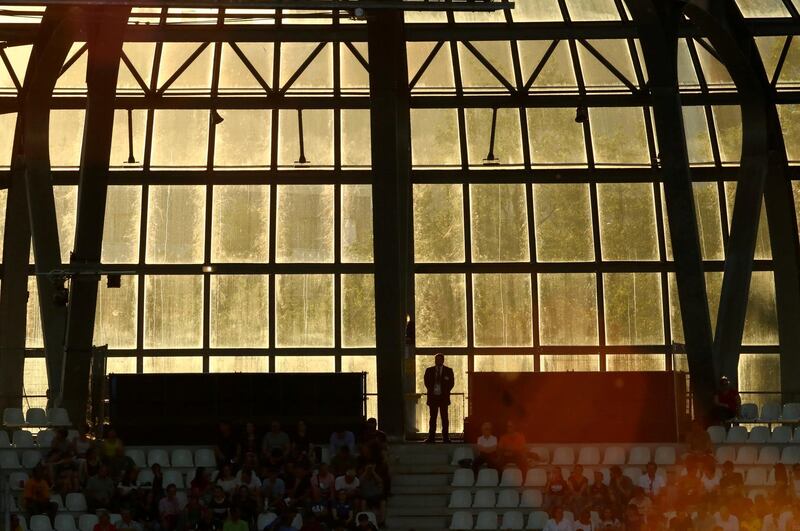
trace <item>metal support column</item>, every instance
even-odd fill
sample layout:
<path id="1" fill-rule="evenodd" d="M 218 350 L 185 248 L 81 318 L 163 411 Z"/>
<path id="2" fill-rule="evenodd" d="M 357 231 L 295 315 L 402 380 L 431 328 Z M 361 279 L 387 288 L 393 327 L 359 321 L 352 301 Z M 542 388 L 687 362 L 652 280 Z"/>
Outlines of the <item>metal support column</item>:
<path id="1" fill-rule="evenodd" d="M 399 11 L 379 11 L 368 14 L 368 39 L 371 110 L 371 145 L 373 180 L 373 209 L 376 335 L 378 390 L 378 407 L 382 429 L 390 435 L 399 437 L 404 434 L 404 404 L 403 400 L 405 340 L 406 321 L 409 310 L 409 229 L 411 218 L 411 196 L 410 173 L 411 166 L 409 94 L 405 47 L 403 13 Z"/>

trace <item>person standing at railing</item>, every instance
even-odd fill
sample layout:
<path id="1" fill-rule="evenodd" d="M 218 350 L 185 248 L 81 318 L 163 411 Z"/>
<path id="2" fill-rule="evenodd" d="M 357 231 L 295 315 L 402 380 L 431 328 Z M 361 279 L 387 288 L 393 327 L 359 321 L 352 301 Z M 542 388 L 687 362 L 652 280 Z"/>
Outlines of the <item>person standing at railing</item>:
<path id="1" fill-rule="evenodd" d="M 444 443 L 449 443 L 449 421 L 448 408 L 450 404 L 450 394 L 454 386 L 454 370 L 444 365 L 444 356 L 441 352 L 435 355 L 435 365 L 426 369 L 424 376 L 424 382 L 427 393 L 427 403 L 430 412 L 429 431 L 428 437 L 425 442 L 434 443 L 438 416 L 441 415 L 442 434 Z"/>

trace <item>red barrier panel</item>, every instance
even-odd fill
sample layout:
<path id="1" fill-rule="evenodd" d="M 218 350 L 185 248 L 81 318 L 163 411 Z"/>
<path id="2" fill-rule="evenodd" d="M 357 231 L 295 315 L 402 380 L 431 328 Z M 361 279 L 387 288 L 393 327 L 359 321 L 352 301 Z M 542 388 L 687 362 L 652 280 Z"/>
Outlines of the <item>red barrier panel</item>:
<path id="1" fill-rule="evenodd" d="M 493 422 L 496 432 L 503 433 L 507 420 L 513 420 L 529 442 L 550 443 L 592 443 L 679 442 L 679 429 L 688 420 L 685 373 L 673 372 L 613 372 L 505 373 L 478 372 L 469 374 L 470 403 L 469 419 L 466 436 L 468 441 L 474 441 L 484 420 Z"/>

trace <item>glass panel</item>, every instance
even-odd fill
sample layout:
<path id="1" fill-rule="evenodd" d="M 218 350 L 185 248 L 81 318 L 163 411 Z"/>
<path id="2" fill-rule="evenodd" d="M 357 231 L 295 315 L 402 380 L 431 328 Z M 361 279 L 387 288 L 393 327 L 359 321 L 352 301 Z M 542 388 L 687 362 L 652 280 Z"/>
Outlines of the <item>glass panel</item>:
<path id="1" fill-rule="evenodd" d="M 454 79 L 449 45 L 444 44 L 438 51 L 429 65 L 420 77 L 414 86 L 414 90 L 423 90 L 430 91 L 448 89 L 454 89 Z M 407 42 L 407 56 L 409 80 L 413 80 L 435 46 L 435 43 L 415 42 Z"/>
<path id="2" fill-rule="evenodd" d="M 539 290 L 538 294 L 539 314 L 539 328 L 542 345 L 596 345 L 598 340 L 597 302 L 596 297 L 596 279 L 593 273 L 558 273 L 556 274 L 538 274 Z"/>
<path id="3" fill-rule="evenodd" d="M 120 288 L 110 288 L 102 281 L 98 284 L 97 301 L 93 344 L 98 345 L 108 345 L 109 349 L 135 349 L 137 340 L 137 313 L 138 291 L 138 277 L 133 275 L 122 275 Z"/>
<path id="4" fill-rule="evenodd" d="M 614 4 L 613 0 L 565 0 L 572 20 L 619 20 L 619 14 Z"/>
<path id="5" fill-rule="evenodd" d="M 777 324 L 777 313 L 775 296 L 774 273 L 767 271 L 753 271 L 751 281 L 742 344 L 751 345 L 777 345 L 779 342 Z"/>
<path id="6" fill-rule="evenodd" d="M 736 164 L 740 163 L 742 150 L 742 132 L 741 111 L 738 106 L 713 106 L 712 110 L 719 147 L 720 155 L 722 163 Z"/>
<path id="7" fill-rule="evenodd" d="M 207 163 L 209 115 L 207 110 L 155 110 L 154 115 L 153 138 L 152 146 L 151 165 L 157 167 L 172 167 L 205 168 Z"/>
<path id="8" fill-rule="evenodd" d="M 175 80 L 169 87 L 169 91 L 186 90 L 209 89 L 211 84 L 211 76 L 213 53 L 212 55 L 213 46 L 207 46 L 188 66 Z M 158 86 L 162 88 L 168 80 L 174 76 L 177 72 L 200 47 L 200 43 L 179 43 L 171 42 L 163 44 Z"/>
<path id="9" fill-rule="evenodd" d="M 139 263 L 139 248 L 140 228 L 142 189 L 138 186 L 108 186 L 102 246 L 102 262 L 107 264 L 134 263 Z"/>
<path id="10" fill-rule="evenodd" d="M 149 349 L 174 348 L 202 348 L 203 322 L 203 276 L 174 276 L 150 275 L 145 278 L 144 339 L 144 348 Z"/>
<path id="11" fill-rule="evenodd" d="M 42 408 L 46 407 L 47 400 L 46 395 L 48 388 L 48 383 L 46 367 L 46 361 L 44 357 L 26 357 L 24 361 L 23 372 L 23 381 L 24 391 L 27 398 L 22 401 L 23 409 L 23 413 L 26 413 L 29 408 L 37 407 Z"/>
<path id="12" fill-rule="evenodd" d="M 368 185 L 341 185 L 341 262 L 346 263 L 371 263 L 373 259 L 373 223 L 372 200 L 372 187 Z"/>
<path id="13" fill-rule="evenodd" d="M 271 112 L 259 110 L 236 110 L 226 109 L 217 111 L 223 121 L 215 125 L 215 141 L 214 164 L 218 167 L 266 167 L 270 164 Z"/>
<path id="14" fill-rule="evenodd" d="M 466 346 L 466 287 L 464 274 L 416 274 L 415 279 L 415 315 L 416 347 L 449 347 Z"/>
<path id="15" fill-rule="evenodd" d="M 731 88 L 734 84 L 726 67 L 706 50 L 699 42 L 695 42 L 695 47 L 697 54 L 707 85 L 712 89 Z"/>
<path id="16" fill-rule="evenodd" d="M 557 0 L 541 0 L 536 2 L 527 1 L 519 2 L 512 11 L 513 20 L 516 22 L 542 22 L 559 21 L 563 20 L 560 11 Z"/>
<path id="17" fill-rule="evenodd" d="M 171 264 L 180 263 L 202 263 L 204 258 L 205 209 L 206 189 L 203 185 L 191 186 L 156 185 L 149 187 L 149 197 L 146 260 L 147 263 Z"/>
<path id="18" fill-rule="evenodd" d="M 601 245 L 603 260 L 658 260 L 659 256 L 652 185 L 647 183 L 626 183 L 622 184 L 597 184 L 597 190 Z"/>
<path id="19" fill-rule="evenodd" d="M 470 108 L 465 110 L 468 155 L 471 166 L 488 167 L 495 165 L 522 165 L 523 161 L 520 129 L 519 112 L 517 108 L 497 109 L 494 143 L 491 147 L 492 121 L 493 109 L 482 109 Z"/>
<path id="20" fill-rule="evenodd" d="M 532 355 L 475 355 L 473 363 L 475 372 L 532 372 L 534 369 L 534 361 Z"/>
<path id="21" fill-rule="evenodd" d="M 606 343 L 610 345 L 655 345 L 664 343 L 664 328 L 661 297 L 661 281 L 659 273 L 611 273 L 603 275 Z"/>
<path id="22" fill-rule="evenodd" d="M 136 43 L 128 42 L 123 44 L 123 51 L 132 64 L 137 74 L 141 77 L 145 84 L 149 84 L 152 74 L 155 50 L 155 43 Z M 141 93 L 143 92 L 141 86 L 130 71 L 128 66 L 124 64 L 120 64 L 117 85 L 118 92 L 126 92 L 135 91 Z"/>
<path id="23" fill-rule="evenodd" d="M 342 302 L 341 315 L 341 343 L 344 348 L 375 347 L 375 313 L 374 290 L 374 277 L 370 274 L 341 275 Z"/>
<path id="24" fill-rule="evenodd" d="M 211 261 L 216 262 L 247 263 L 269 262 L 269 213 L 270 187 L 255 185 L 216 185 L 213 189 L 211 248 Z"/>
<path id="25" fill-rule="evenodd" d="M 299 127 L 299 112 L 294 110 L 281 110 L 279 116 L 278 164 L 283 167 L 328 166 L 333 166 L 333 110 L 302 110 L 303 124 L 303 152 L 301 157 L 301 151 Z"/>
<path id="26" fill-rule="evenodd" d="M 778 108 L 787 155 L 790 162 L 795 162 L 800 161 L 800 105 L 794 104 L 777 105 Z"/>
<path id="27" fill-rule="evenodd" d="M 58 230 L 59 241 L 62 262 L 66 264 L 70 262 L 70 253 L 74 246 L 77 215 L 78 191 L 76 186 L 54 186 L 53 190 Z"/>
<path id="28" fill-rule="evenodd" d="M 674 273 L 668 273 L 669 287 L 670 309 L 671 314 L 670 318 L 672 331 L 672 339 L 676 342 L 685 342 L 683 331 L 676 277 Z M 722 272 L 706 272 L 705 276 L 707 296 L 712 329 L 715 330 L 716 322 L 717 312 L 719 305 L 722 279 L 723 275 Z"/>
<path id="29" fill-rule="evenodd" d="M 290 91 L 299 91 L 303 89 L 310 89 L 333 88 L 333 63 L 332 46 L 328 42 L 306 67 L 304 71 L 297 77 L 291 86 Z M 280 73 L 281 87 L 285 86 L 291 77 L 295 75 L 303 63 L 308 59 L 318 46 L 318 43 L 291 43 L 283 42 L 280 49 L 281 57 Z"/>
<path id="30" fill-rule="evenodd" d="M 368 72 L 349 48 L 345 46 L 340 46 L 339 50 L 340 56 L 340 67 L 341 85 L 343 89 L 351 89 L 353 90 L 369 88 L 369 79 Z M 368 51 L 366 43 L 359 43 L 352 43 L 352 45 L 368 63 Z"/>
<path id="31" fill-rule="evenodd" d="M 354 166 L 369 167 L 371 163 L 371 144 L 370 111 L 366 109 L 341 109 L 341 152 L 343 166 Z"/>
<path id="32" fill-rule="evenodd" d="M 6 213 L 7 195 L 7 190 L 3 189 L 4 190 L 0 190 L 0 263 L 2 263 L 3 246 L 4 234 L 4 229 Z"/>
<path id="33" fill-rule="evenodd" d="M 744 16 L 750 18 L 763 18 L 786 17 L 791 16 L 780 0 L 736 0 L 739 8 Z"/>
<path id="34" fill-rule="evenodd" d="M 591 40 L 587 42 L 592 47 L 633 85 L 638 85 L 627 41 L 619 39 L 605 39 L 601 40 Z M 578 51 L 583 75 L 586 86 L 589 90 L 608 87 L 624 87 L 625 85 L 610 69 L 603 64 L 584 45 L 578 45 Z"/>
<path id="35" fill-rule="evenodd" d="M 533 346 L 531 278 L 529 274 L 473 274 L 474 342 L 476 347 L 500 347 Z"/>
<path id="36" fill-rule="evenodd" d="M 360 372 L 367 372 L 367 393 L 378 393 L 376 366 L 376 356 L 341 356 L 341 372 L 345 373 Z"/>
<path id="37" fill-rule="evenodd" d="M 41 316 L 39 307 L 37 281 L 37 277 L 33 276 L 29 276 L 27 285 L 28 297 L 26 315 L 26 340 L 25 345 L 27 349 L 43 348 L 43 342 Z"/>
<path id="38" fill-rule="evenodd" d="M 223 44 L 222 48 L 219 87 L 220 91 L 250 90 L 259 91 L 264 89 L 232 47 L 228 44 Z M 273 43 L 257 43 L 237 42 L 236 45 L 256 72 L 268 86 L 272 86 L 273 68 Z"/>
<path id="39" fill-rule="evenodd" d="M 199 356 L 170 356 L 166 357 L 143 357 L 143 373 L 203 373 L 203 358 Z"/>
<path id="40" fill-rule="evenodd" d="M 413 166 L 451 166 L 460 164 L 459 130 L 458 126 L 457 113 L 456 109 L 411 109 L 412 161 Z"/>
<path id="41" fill-rule="evenodd" d="M 776 393 L 781 391 L 781 377 L 780 356 L 776 354 L 744 354 L 740 355 L 738 370 L 739 386 L 740 392 L 746 393 L 750 392 L 757 393 Z M 768 402 L 780 402 L 780 396 L 765 394 L 744 394 L 742 401 L 756 403 L 760 408 Z"/>
<path id="42" fill-rule="evenodd" d="M 129 130 L 128 111 L 123 109 L 115 110 L 112 137 L 112 143 L 110 157 L 110 167 L 128 169 L 141 169 L 143 162 L 147 114 L 147 110 L 132 110 L 130 125 L 134 137 L 129 138 Z"/>
<path id="43" fill-rule="evenodd" d="M 284 372 L 303 373 L 330 373 L 335 371 L 335 361 L 333 356 L 276 356 L 275 361 L 275 370 L 280 373 Z"/>
<path id="44" fill-rule="evenodd" d="M 266 356 L 209 356 L 209 373 L 231 373 L 235 372 L 244 373 L 265 373 L 269 371 L 269 358 Z"/>
<path id="45" fill-rule="evenodd" d="M 268 348 L 269 294 L 269 281 L 267 275 L 212 275 L 211 280 L 210 343 L 211 348 Z"/>
<path id="46" fill-rule="evenodd" d="M 755 259 L 768 260 L 772 258 L 769 234 L 768 220 L 764 200 L 762 199 L 759 218 L 759 223 L 755 251 L 754 255 Z M 727 206 L 728 228 L 730 229 L 735 206 L 735 199 L 737 184 L 736 182 L 725 182 L 726 202 Z"/>
<path id="47" fill-rule="evenodd" d="M 610 354 L 606 356 L 606 365 L 607 371 L 662 371 L 666 370 L 666 359 L 664 355 L 660 354 Z"/>
<path id="48" fill-rule="evenodd" d="M 694 182 L 693 186 L 696 214 L 702 255 L 704 260 L 724 260 L 724 244 L 723 244 L 719 201 L 717 183 L 711 182 Z M 662 211 L 665 217 L 664 222 L 665 239 L 667 259 L 673 260 L 671 237 L 664 194 L 663 185 L 661 197 L 662 205 Z"/>
<path id="49" fill-rule="evenodd" d="M 314 347 L 334 347 L 333 298 L 333 275 L 276 275 L 276 300 L 275 304 L 276 322 L 276 346 L 280 348 L 295 347 L 303 348 Z"/>
<path id="50" fill-rule="evenodd" d="M 50 138 L 49 143 L 50 163 L 53 168 L 64 167 L 79 167 L 83 139 L 84 119 L 84 110 L 54 110 L 50 112 L 49 129 Z"/>
<path id="51" fill-rule="evenodd" d="M 458 44 L 462 82 L 462 86 L 468 90 L 494 89 L 504 86 L 477 57 L 461 43 Z M 510 47 L 508 41 L 472 41 L 471 44 L 486 61 L 491 64 L 506 81 L 513 84 L 513 66 Z"/>
<path id="52" fill-rule="evenodd" d="M 541 369 L 542 372 L 566 372 L 599 371 L 600 369 L 598 355 L 543 355 L 540 357 Z"/>
<path id="53" fill-rule="evenodd" d="M 133 356 L 128 356 L 124 357 L 110 357 L 106 359 L 106 374 L 135 374 L 137 371 L 137 359 Z"/>
<path id="54" fill-rule="evenodd" d="M 472 258 L 473 262 L 528 262 L 530 258 L 527 209 L 526 189 L 524 184 L 471 184 L 470 191 Z"/>
<path id="55" fill-rule="evenodd" d="M 707 119 L 705 112 L 705 108 L 700 106 L 686 106 L 682 108 L 683 121 L 690 164 L 709 164 L 713 163 L 713 157 Z"/>
<path id="56" fill-rule="evenodd" d="M 589 108 L 589 114 L 595 162 L 599 164 L 616 165 L 641 165 L 650 163 L 650 158 L 643 113 L 640 108 Z"/>
<path id="57" fill-rule="evenodd" d="M 15 132 L 17 117 L 17 113 L 8 113 L 6 114 L 0 115 L 0 147 L 0 167 L 6 168 L 10 167 L 13 147 L 13 140 Z"/>
<path id="58" fill-rule="evenodd" d="M 534 90 L 549 90 L 556 89 L 563 90 L 567 88 L 577 92 L 577 82 L 575 76 L 570 49 L 567 41 L 560 41 L 555 47 L 551 54 L 533 81 L 532 86 Z M 534 41 L 519 41 L 517 45 L 519 49 L 523 80 L 528 81 L 541 62 L 547 50 L 551 45 L 553 41 L 538 40 Z M 535 4 L 532 2 L 524 2 L 514 8 L 514 12 L 526 4 Z"/>
<path id="59" fill-rule="evenodd" d="M 459 184 L 413 184 L 414 235 L 414 254 L 416 263 L 431 262 L 463 262 L 465 258 L 463 197 L 462 193 L 463 187 Z"/>
<path id="60" fill-rule="evenodd" d="M 330 263 L 334 260 L 333 238 L 334 224 L 333 214 L 334 187 L 329 185 L 279 185 L 277 193 L 277 232 L 276 261 L 281 262 Z"/>
<path id="61" fill-rule="evenodd" d="M 575 109 L 568 109 L 528 108 L 527 113 L 529 138 L 532 165 L 578 165 L 585 166 L 587 161 L 584 139 L 584 133 L 582 125 L 575 122 Z"/>
<path id="62" fill-rule="evenodd" d="M 589 186 L 585 184 L 534 184 L 533 188 L 536 249 L 537 259 L 543 262 L 594 261 L 594 251 Z"/>

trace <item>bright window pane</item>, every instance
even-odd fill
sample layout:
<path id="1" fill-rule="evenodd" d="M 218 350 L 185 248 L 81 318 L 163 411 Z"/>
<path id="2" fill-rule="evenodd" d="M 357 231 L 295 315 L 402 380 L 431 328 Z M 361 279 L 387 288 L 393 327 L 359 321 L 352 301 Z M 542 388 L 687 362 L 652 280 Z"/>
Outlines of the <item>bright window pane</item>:
<path id="1" fill-rule="evenodd" d="M 46 366 L 46 361 L 44 357 L 26 357 L 24 362 L 23 375 L 23 383 L 26 399 L 22 401 L 23 409 L 23 413 L 26 413 L 28 408 L 38 407 L 42 408 L 46 407 L 46 393 L 49 387 L 48 382 Z"/>
<path id="2" fill-rule="evenodd" d="M 235 372 L 246 373 L 263 373 L 268 372 L 269 366 L 269 358 L 266 356 L 209 356 L 209 372 L 214 373 L 231 373 Z"/>
<path id="3" fill-rule="evenodd" d="M 741 354 L 738 368 L 739 390 L 744 393 L 743 402 L 752 402 L 762 406 L 768 402 L 780 402 L 781 396 L 776 394 L 747 394 L 748 392 L 757 393 L 775 393 L 781 391 L 781 375 L 780 358 L 778 354 Z"/>
<path id="4" fill-rule="evenodd" d="M 594 251 L 589 186 L 585 184 L 533 184 L 536 251 L 538 260 L 542 262 L 593 261 Z"/>
<path id="5" fill-rule="evenodd" d="M 139 262 L 139 246 L 142 190 L 140 186 L 109 186 L 106 205 L 102 249 L 102 262 L 110 264 Z"/>
<path id="6" fill-rule="evenodd" d="M 754 256 L 755 259 L 768 260 L 772 258 L 767 214 L 764 200 L 762 199 L 759 218 L 756 245 Z M 735 198 L 737 186 L 737 182 L 725 182 L 724 186 L 726 195 L 727 215 L 728 228 L 730 230 L 735 208 Z"/>
<path id="7" fill-rule="evenodd" d="M 292 347 L 333 347 L 333 277 L 329 275 L 276 275 L 276 345 L 283 348 Z"/>
<path id="8" fill-rule="evenodd" d="M 690 163 L 695 164 L 706 164 L 713 163 L 713 157 L 707 119 L 705 112 L 705 108 L 700 106 L 686 106 L 682 108 L 683 110 L 683 118 L 688 154 Z"/>
<path id="9" fill-rule="evenodd" d="M 370 274 L 350 274 L 341 276 L 342 301 L 341 316 L 341 340 L 343 348 L 375 347 L 375 314 L 374 291 L 374 277 Z"/>
<path id="10" fill-rule="evenodd" d="M 150 275 L 145 279 L 144 345 L 146 349 L 175 348 L 200 348 L 202 344 L 203 320 L 202 316 L 203 302 L 203 278 L 199 276 L 176 276 Z"/>
<path id="11" fill-rule="evenodd" d="M 29 294 L 26 309 L 26 340 L 25 345 L 27 349 L 38 348 L 43 348 L 43 342 L 41 316 L 39 309 L 37 277 L 33 276 L 29 276 L 27 289 Z"/>
<path id="12" fill-rule="evenodd" d="M 238 90 L 257 91 L 264 90 L 256 78 L 248 69 L 243 61 L 229 44 L 223 44 L 222 48 L 219 87 L 220 91 L 234 91 Z M 236 45 L 263 80 L 270 86 L 272 85 L 273 63 L 273 43 L 255 43 L 237 42 Z"/>
<path id="13" fill-rule="evenodd" d="M 172 167 L 205 168 L 207 163 L 209 115 L 207 110 L 155 110 L 154 115 L 153 138 L 151 165 L 157 167 Z"/>
<path id="14" fill-rule="evenodd" d="M 607 371 L 663 371 L 666 367 L 666 360 L 664 355 L 660 354 L 610 354 L 606 356 L 606 365 Z"/>
<path id="15" fill-rule="evenodd" d="M 470 108 L 465 110 L 468 153 L 470 165 L 487 168 L 491 168 L 493 164 L 510 165 L 521 165 L 523 161 L 520 129 L 519 110 L 514 108 L 497 109 L 497 113 L 494 143 L 492 147 L 492 154 L 494 158 L 489 159 L 490 142 L 492 131 L 492 109 L 482 109 Z"/>
<path id="16" fill-rule="evenodd" d="M 556 166 L 575 165 L 585 166 L 587 161 L 583 128 L 581 124 L 575 122 L 575 109 L 553 108 L 528 108 L 527 113 L 529 141 L 533 165 L 552 165 Z"/>
<path id="17" fill-rule="evenodd" d="M 741 111 L 738 106 L 713 106 L 712 108 L 721 159 L 722 163 L 737 164 L 741 161 L 742 147 L 742 124 Z"/>
<path id="18" fill-rule="evenodd" d="M 460 155 L 457 113 L 456 109 L 411 109 L 412 162 L 413 166 L 452 166 L 460 163 Z"/>
<path id="19" fill-rule="evenodd" d="M 598 184 L 597 188 L 602 256 L 606 260 L 657 260 L 659 256 L 656 230 L 655 209 L 652 185 L 647 183 L 621 183 L 619 184 Z"/>
<path id="20" fill-rule="evenodd" d="M 543 355 L 540 357 L 541 371 L 546 372 L 574 372 L 599 371 L 599 357 L 596 355 Z"/>
<path id="21" fill-rule="evenodd" d="M 214 164 L 218 167 L 265 167 L 269 165 L 270 161 L 271 112 L 259 110 L 235 110 L 225 109 L 218 112 L 223 121 L 215 126 L 215 143 Z"/>
<path id="22" fill-rule="evenodd" d="M 268 277 L 264 275 L 215 275 L 211 277 L 210 347 L 215 348 L 266 348 L 268 344 L 269 294 Z"/>
<path id="23" fill-rule="evenodd" d="M 212 58 L 213 60 L 212 46 L 207 46 L 174 81 L 168 89 L 174 91 L 182 89 L 209 89 L 211 82 Z M 184 64 L 200 47 L 200 43 L 181 43 L 171 42 L 163 44 L 161 63 L 159 73 L 159 87 L 163 86 Z"/>
<path id="24" fill-rule="evenodd" d="M 560 273 L 556 274 L 539 274 L 539 326 L 542 345 L 596 345 L 598 341 L 596 285 L 595 275 L 587 273 Z"/>
<path id="25" fill-rule="evenodd" d="M 137 361 L 136 357 L 130 356 L 125 357 L 110 357 L 106 359 L 106 374 L 135 374 L 137 371 Z"/>
<path id="26" fill-rule="evenodd" d="M 250 263 L 268 263 L 269 214 L 270 187 L 257 185 L 218 185 L 213 188 L 212 226 L 211 243 L 211 258 L 213 262 Z"/>
<path id="27" fill-rule="evenodd" d="M 371 164 L 371 158 L 370 111 L 365 109 L 341 109 L 341 153 L 343 166 L 354 166 L 369 167 Z"/>
<path id="28" fill-rule="evenodd" d="M 466 346 L 466 304 L 465 297 L 466 287 L 464 275 L 456 274 L 417 274 L 415 278 L 415 293 L 416 315 L 415 319 L 417 347 L 447 347 Z"/>
<path id="29" fill-rule="evenodd" d="M 97 345 L 107 344 L 110 349 L 136 349 L 138 285 L 138 277 L 131 275 L 122 275 L 120 288 L 109 288 L 102 280 L 98 285 L 98 293 L 93 343 Z"/>
<path id="30" fill-rule="evenodd" d="M 205 209 L 206 191 L 205 186 L 184 186 L 158 185 L 149 187 L 149 200 L 146 263 L 168 264 L 183 263 L 202 263 L 204 254 Z"/>
<path id="31" fill-rule="evenodd" d="M 528 226 L 526 188 L 524 184 L 472 184 L 470 188 L 472 251 L 472 261 L 477 262 L 528 262 L 530 258 L 528 235 Z"/>
<path id="32" fill-rule="evenodd" d="M 277 241 L 276 258 L 278 262 L 330 263 L 334 260 L 333 237 L 333 199 L 334 187 L 329 185 L 279 185 L 277 200 Z"/>
<path id="33" fill-rule="evenodd" d="M 414 233 L 414 250 L 416 262 L 463 262 L 465 258 L 464 239 L 464 222 L 462 186 L 455 184 L 414 184 L 413 189 Z"/>
<path id="34" fill-rule="evenodd" d="M 333 85 L 333 68 L 332 45 L 327 43 L 307 66 L 300 76 L 296 78 L 290 89 L 319 89 L 324 88 L 331 89 Z M 282 43 L 280 50 L 281 54 L 280 77 L 281 85 L 285 85 L 289 80 L 299 69 L 302 64 L 308 59 L 318 46 L 317 43 L 307 42 L 309 43 Z"/>
<path id="35" fill-rule="evenodd" d="M 128 118 L 128 111 L 124 109 L 116 109 L 114 116 L 114 120 L 110 158 L 110 166 L 114 168 L 133 169 L 141 169 L 143 162 L 147 114 L 147 110 L 132 110 L 130 125 Z M 129 139 L 129 127 L 132 128 L 133 138 Z M 129 160 L 132 153 L 133 161 Z M 130 142 L 132 139 L 132 147 Z"/>
<path id="36" fill-rule="evenodd" d="M 661 297 L 661 282 L 659 273 L 610 273 L 603 275 L 606 341 L 610 345 L 655 345 L 664 343 L 664 328 Z"/>
<path id="37" fill-rule="evenodd" d="M 779 344 L 777 324 L 777 312 L 775 296 L 774 273 L 767 271 L 753 271 L 751 281 L 742 344 L 751 345 L 775 345 Z"/>
<path id="38" fill-rule="evenodd" d="M 595 161 L 597 164 L 618 166 L 623 165 L 642 165 L 650 163 L 647 139 L 642 109 L 633 107 L 629 108 L 607 108 L 596 107 L 589 109 L 589 115 Z"/>
<path id="39" fill-rule="evenodd" d="M 83 140 L 84 118 L 85 113 L 81 110 L 52 110 L 50 114 L 49 127 L 50 131 L 49 148 L 51 166 L 55 168 L 62 167 L 78 167 L 80 163 L 81 152 Z"/>
<path id="40" fill-rule="evenodd" d="M 376 360 L 376 356 L 342 356 L 341 361 L 342 373 L 363 372 L 367 372 L 367 393 L 377 393 L 378 389 L 377 385 Z"/>
<path id="41" fill-rule="evenodd" d="M 168 356 L 164 357 L 143 357 L 143 373 L 201 373 L 203 370 L 203 359 L 199 356 Z"/>
<path id="42" fill-rule="evenodd" d="M 631 84 L 638 85 L 627 41 L 620 39 L 604 39 L 602 40 L 591 40 L 587 43 L 615 67 Z M 585 83 L 589 90 L 613 87 L 625 87 L 624 83 L 607 67 L 603 64 L 583 45 L 578 45 L 578 51 Z"/>
<path id="43" fill-rule="evenodd" d="M 533 355 L 522 356 L 524 355 L 474 355 L 474 370 L 477 372 L 532 372 L 534 368 Z"/>
<path id="44" fill-rule="evenodd" d="M 303 154 L 305 161 L 301 160 L 299 128 L 299 115 L 297 111 L 291 110 L 281 110 L 279 116 L 278 165 L 284 167 L 301 166 L 312 166 L 316 167 L 333 165 L 333 110 L 302 110 L 303 128 Z"/>
<path id="45" fill-rule="evenodd" d="M 341 262 L 346 263 L 369 263 L 373 261 L 373 223 L 372 200 L 372 187 L 368 185 L 341 185 Z"/>
<path id="46" fill-rule="evenodd" d="M 533 346 L 531 278 L 529 274 L 474 274 L 473 280 L 474 336 L 475 347 L 508 347 Z"/>
<path id="47" fill-rule="evenodd" d="M 62 262 L 66 264 L 70 262 L 70 253 L 74 246 L 77 215 L 78 191 L 76 186 L 54 186 L 53 188 L 59 240 Z"/>
<path id="48" fill-rule="evenodd" d="M 333 356 L 277 356 L 275 359 L 275 370 L 279 373 L 285 372 L 296 373 L 330 373 L 335 371 L 335 362 Z"/>

